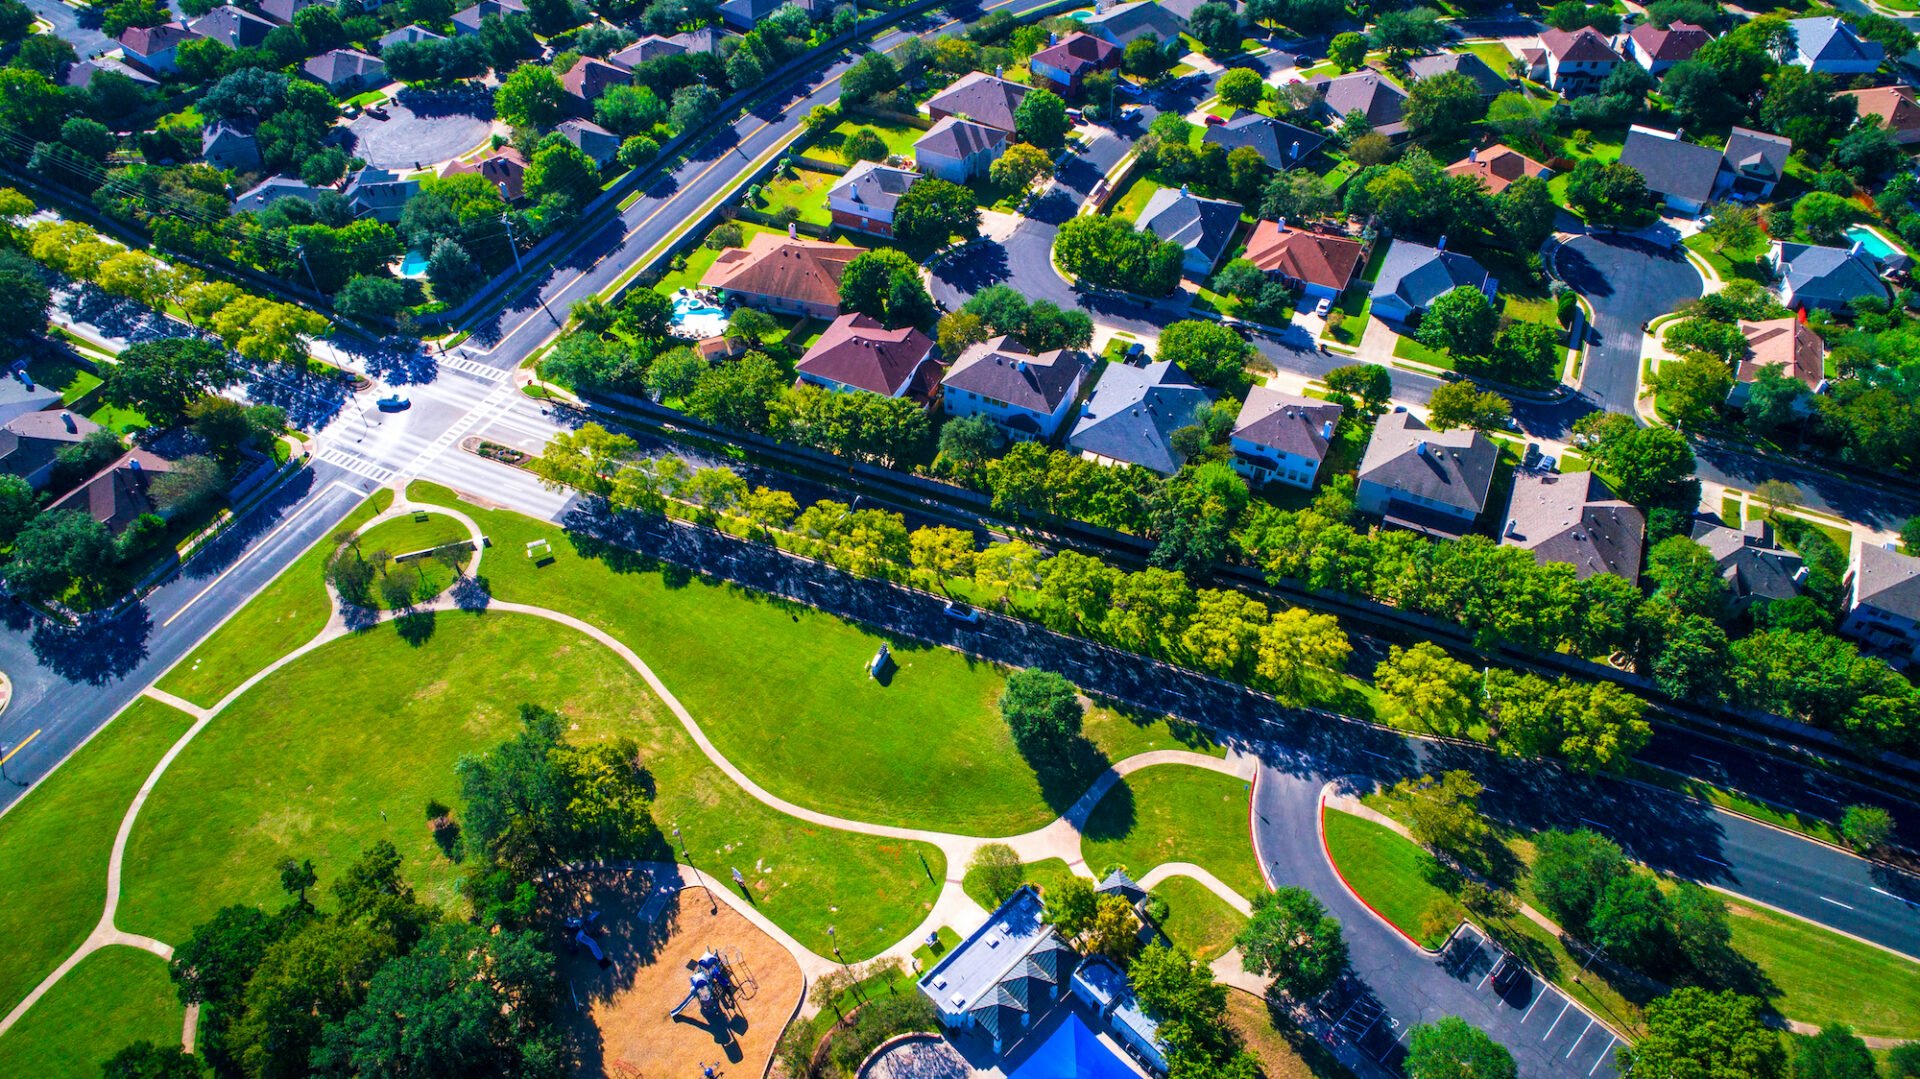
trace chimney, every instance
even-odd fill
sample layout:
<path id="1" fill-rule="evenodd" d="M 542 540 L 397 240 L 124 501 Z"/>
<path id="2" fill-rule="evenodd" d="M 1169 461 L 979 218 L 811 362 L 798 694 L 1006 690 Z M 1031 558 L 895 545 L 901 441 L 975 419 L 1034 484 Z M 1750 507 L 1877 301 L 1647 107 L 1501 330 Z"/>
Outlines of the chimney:
<path id="1" fill-rule="evenodd" d="M 1004 78 L 1004 69 L 1002 65 L 996 65 L 995 74 L 995 78 Z"/>
<path id="2" fill-rule="evenodd" d="M 1025 373 L 1029 367 L 1024 359 L 1016 362 L 1016 369 L 1021 373 Z"/>
<path id="3" fill-rule="evenodd" d="M 140 460 L 136 457 L 129 460 L 128 465 L 129 469 L 134 472 L 139 472 L 143 469 Z"/>
<path id="4" fill-rule="evenodd" d="M 797 239 L 797 222 L 790 222 L 788 226 L 788 235 L 790 239 Z"/>
<path id="5" fill-rule="evenodd" d="M 1049 32 L 1049 45 L 1057 45 L 1059 42 L 1059 35 L 1055 32 Z"/>
<path id="6" fill-rule="evenodd" d="M 1284 233 L 1287 228 L 1287 220 L 1283 215 L 1276 220 L 1277 227 L 1279 232 Z"/>
<path id="7" fill-rule="evenodd" d="M 1428 455 L 1429 451 L 1429 447 L 1427 442 L 1423 440 L 1417 444 L 1416 449 L 1417 454 L 1424 457 Z"/>
<path id="8" fill-rule="evenodd" d="M 1182 197 L 1190 197 L 1190 192 L 1189 185 L 1184 182 L 1181 186 L 1180 192 Z"/>
<path id="9" fill-rule="evenodd" d="M 1333 421 L 1329 420 L 1323 422 L 1321 432 L 1322 438 L 1330 441 L 1333 436 L 1335 425 Z"/>
<path id="10" fill-rule="evenodd" d="M 77 425 L 71 413 L 62 411 L 61 416 L 61 420 L 65 430 L 71 433 L 77 433 Z"/>
<path id="11" fill-rule="evenodd" d="M 1856 241 L 1849 247 L 1849 255 L 1856 258 L 1861 256 L 1864 252 L 1864 245 L 1861 241 Z"/>
<path id="12" fill-rule="evenodd" d="M 1478 159 L 1478 148 L 1472 148 L 1469 152 L 1468 161 L 1471 163 L 1477 163 Z"/>
<path id="13" fill-rule="evenodd" d="M 1505 536 L 1512 538 L 1518 538 L 1520 534 L 1517 521 L 1509 521 L 1505 530 Z"/>
<path id="14" fill-rule="evenodd" d="M 1436 248 L 1439 252 L 1445 252 L 1446 248 L 1446 238 L 1443 234 L 1439 239 Z"/>

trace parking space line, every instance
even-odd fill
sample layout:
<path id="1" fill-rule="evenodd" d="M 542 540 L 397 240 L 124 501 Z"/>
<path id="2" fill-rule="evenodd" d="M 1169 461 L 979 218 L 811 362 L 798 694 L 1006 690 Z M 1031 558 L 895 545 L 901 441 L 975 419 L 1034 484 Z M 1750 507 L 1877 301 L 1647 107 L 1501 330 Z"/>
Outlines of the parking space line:
<path id="1" fill-rule="evenodd" d="M 1570 1059 L 1583 1039 L 1586 1033 L 1590 1032 L 1592 1026 L 1595 1022 L 1590 1018 L 1588 1026 L 1582 1030 L 1581 1034 L 1578 1036 L 1566 1055 L 1565 1059 Z"/>
<path id="2" fill-rule="evenodd" d="M 1587 1074 L 1591 1076 L 1598 1067 L 1608 1059 L 1613 1045 L 1617 1043 L 1618 1038 L 1610 1035 L 1608 1043 L 1601 1052 Z"/>
<path id="3" fill-rule="evenodd" d="M 1537 992 L 1524 1013 L 1521 1020 L 1522 1026 L 1530 1015 L 1532 1010 L 1537 1006 L 1540 1000 L 1545 998 L 1550 994 L 1543 988 L 1541 991 Z"/>
<path id="4" fill-rule="evenodd" d="M 1558 1023 L 1564 1016 L 1567 1010 L 1569 1010 L 1572 1002 L 1569 998 L 1563 1008 L 1562 1012 L 1557 1015 L 1553 1023 L 1542 1037 L 1543 1041 L 1552 1034 Z"/>

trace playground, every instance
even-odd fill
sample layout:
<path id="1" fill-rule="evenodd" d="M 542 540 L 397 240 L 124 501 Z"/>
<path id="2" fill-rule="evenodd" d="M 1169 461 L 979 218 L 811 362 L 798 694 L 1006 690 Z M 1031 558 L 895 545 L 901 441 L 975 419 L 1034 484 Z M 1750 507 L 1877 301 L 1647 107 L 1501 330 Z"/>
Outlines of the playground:
<path id="1" fill-rule="evenodd" d="M 561 1026 L 569 1033 L 576 1075 L 629 1079 L 701 1079 L 709 1067 L 715 1079 L 760 1079 L 782 1029 L 798 1005 L 804 986 L 798 965 L 784 948 L 723 902 L 715 904 L 701 886 L 675 892 L 655 891 L 643 874 L 609 870 L 561 878 L 547 886 L 555 932 L 573 942 L 575 931 L 567 919 L 585 919 L 591 946 L 581 942 L 561 951 Z"/>

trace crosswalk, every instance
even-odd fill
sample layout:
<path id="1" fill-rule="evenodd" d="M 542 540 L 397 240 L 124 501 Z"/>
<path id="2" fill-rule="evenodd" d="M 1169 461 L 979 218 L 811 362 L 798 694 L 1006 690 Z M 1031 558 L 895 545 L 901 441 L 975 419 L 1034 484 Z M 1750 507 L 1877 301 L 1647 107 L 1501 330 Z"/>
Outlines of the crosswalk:
<path id="1" fill-rule="evenodd" d="M 392 480 L 397 473 L 394 469 L 384 467 L 357 454 L 349 452 L 337 446 L 325 446 L 314 455 L 317 461 L 344 469 L 372 480 L 379 484 L 384 484 Z"/>
<path id="2" fill-rule="evenodd" d="M 482 378 L 491 382 L 500 382 L 510 374 L 510 370 L 493 366 L 456 354 L 450 354 L 439 357 L 436 362 L 441 367 Z"/>

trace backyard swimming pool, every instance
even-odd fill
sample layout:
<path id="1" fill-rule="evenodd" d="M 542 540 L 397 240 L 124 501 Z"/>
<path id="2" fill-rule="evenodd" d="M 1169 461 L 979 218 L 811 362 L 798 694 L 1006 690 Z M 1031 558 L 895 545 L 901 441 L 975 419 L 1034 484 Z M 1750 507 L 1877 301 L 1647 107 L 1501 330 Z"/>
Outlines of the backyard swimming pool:
<path id="1" fill-rule="evenodd" d="M 428 254 L 416 249 L 407 251 L 400 264 L 399 276 L 406 278 L 417 278 L 425 275 L 428 268 Z"/>
<path id="2" fill-rule="evenodd" d="M 1860 225 L 1855 225 L 1848 228 L 1844 234 L 1850 241 L 1860 243 L 1866 253 L 1878 260 L 1885 261 L 1891 256 L 1902 254 L 1899 250 L 1873 229 Z"/>
<path id="3" fill-rule="evenodd" d="M 718 336 L 726 332 L 727 314 L 724 310 L 705 304 L 688 290 L 682 289 L 672 297 L 672 328 L 686 334 L 702 338 Z"/>
<path id="4" fill-rule="evenodd" d="M 1069 1013 L 1052 1035 L 1009 1075 L 1007 1079 L 1139 1079 L 1140 1073 L 1101 1042 L 1092 1030 L 1075 1014 Z"/>

